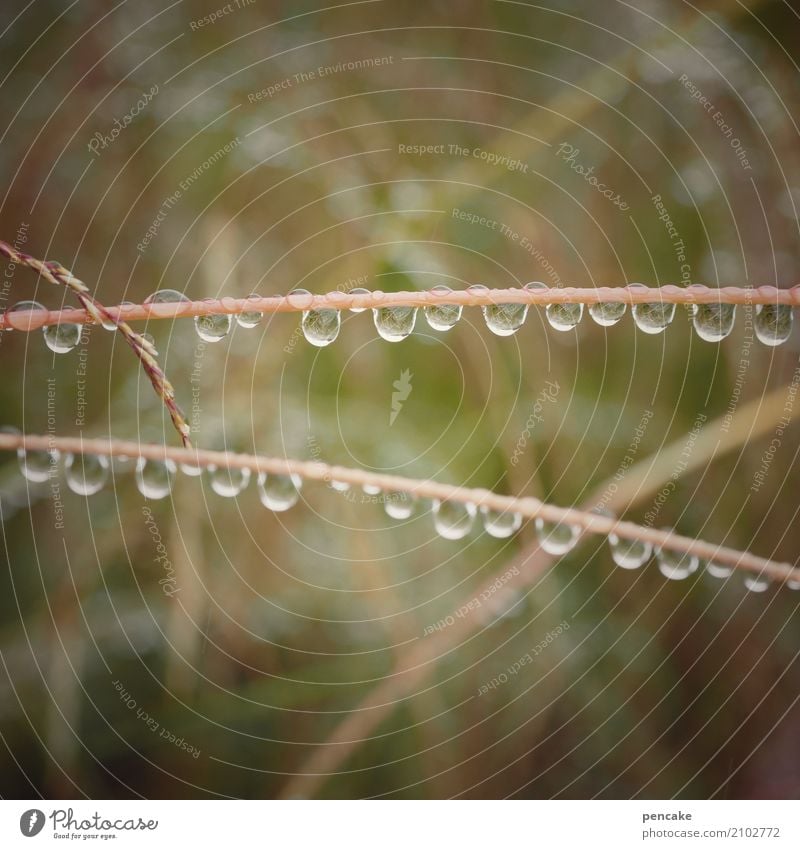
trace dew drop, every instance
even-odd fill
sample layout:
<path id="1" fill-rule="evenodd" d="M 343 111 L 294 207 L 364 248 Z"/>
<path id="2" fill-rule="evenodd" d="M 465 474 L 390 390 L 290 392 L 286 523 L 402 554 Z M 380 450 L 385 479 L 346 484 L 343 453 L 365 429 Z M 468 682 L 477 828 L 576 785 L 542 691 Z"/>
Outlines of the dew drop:
<path id="1" fill-rule="evenodd" d="M 15 313 L 46 313 L 47 309 L 43 305 L 38 302 L 30 300 L 25 300 L 14 304 L 7 312 L 7 319 L 12 329 L 29 330 L 41 326 L 40 322 L 43 318 L 39 319 L 34 315 L 26 319 L 19 315 L 15 315 Z"/>
<path id="2" fill-rule="evenodd" d="M 329 486 L 333 489 L 338 492 L 345 492 L 350 490 L 351 486 L 348 482 L 331 479 L 329 482 Z"/>
<path id="3" fill-rule="evenodd" d="M 384 508 L 388 516 L 394 519 L 403 520 L 410 518 L 414 512 L 416 499 L 414 496 L 406 492 L 398 491 L 385 493 Z"/>
<path id="4" fill-rule="evenodd" d="M 369 295 L 370 291 L 368 289 L 357 287 L 349 290 L 349 294 L 354 295 Z M 356 313 L 360 313 L 365 311 L 367 309 L 364 307 L 351 307 L 349 312 Z"/>
<path id="5" fill-rule="evenodd" d="M 577 326 L 583 315 L 584 305 L 581 303 L 551 303 L 546 308 L 546 316 L 549 323 L 554 329 L 564 332 L 572 330 Z"/>
<path id="6" fill-rule="evenodd" d="M 752 575 L 744 578 L 744 585 L 748 591 L 758 593 L 764 592 L 770 587 L 770 581 L 764 577 Z"/>
<path id="7" fill-rule="evenodd" d="M 527 315 L 528 305 L 523 303 L 512 303 L 508 304 L 489 304 L 482 306 L 483 317 L 488 328 L 497 335 L 504 337 L 513 335 L 523 324 Z M 469 287 L 468 291 L 476 293 L 484 293 L 489 291 L 488 287 L 478 284 Z"/>
<path id="8" fill-rule="evenodd" d="M 731 567 L 724 566 L 713 562 L 708 562 L 705 567 L 706 572 L 715 578 L 724 579 L 728 577 L 732 574 L 733 570 Z"/>
<path id="9" fill-rule="evenodd" d="M 663 576 L 671 580 L 682 580 L 687 578 L 699 568 L 699 558 L 695 555 L 656 546 L 655 551 L 659 569 Z M 669 531 L 672 529 L 664 528 L 663 530 Z"/>
<path id="10" fill-rule="evenodd" d="M 510 511 L 497 511 L 482 505 L 480 509 L 485 532 L 491 536 L 497 538 L 507 538 L 513 535 L 520 527 L 522 523 L 522 518 L 521 514 Z"/>
<path id="11" fill-rule="evenodd" d="M 207 314 L 205 315 L 199 315 L 194 317 L 195 328 L 198 336 L 204 341 L 212 343 L 218 342 L 225 338 L 230 331 L 232 324 L 232 316 L 229 314 Z"/>
<path id="12" fill-rule="evenodd" d="M 591 303 L 588 310 L 592 319 L 599 325 L 605 327 L 613 326 L 621 320 L 627 309 L 627 304 L 614 302 Z"/>
<path id="13" fill-rule="evenodd" d="M 108 480 L 110 464 L 107 457 L 99 455 L 67 453 L 65 457 L 65 476 L 68 487 L 76 494 L 84 496 L 92 495 L 100 491 Z"/>
<path id="14" fill-rule="evenodd" d="M 793 311 L 790 305 L 776 304 L 757 304 L 754 325 L 755 336 L 764 344 L 773 347 L 784 343 L 791 335 L 793 319 Z"/>
<path id="15" fill-rule="evenodd" d="M 203 466 L 186 463 L 181 463 L 179 466 L 180 470 L 186 475 L 190 477 L 198 477 L 202 474 L 203 470 Z"/>
<path id="16" fill-rule="evenodd" d="M 295 505 L 299 499 L 302 482 L 299 476 L 274 474 L 261 472 L 258 477 L 257 484 L 260 500 L 265 507 L 275 512 L 286 511 Z"/>
<path id="17" fill-rule="evenodd" d="M 233 467 L 218 467 L 214 465 L 208 465 L 207 472 L 211 489 L 217 494 L 223 497 L 229 498 L 238 496 L 248 485 L 251 474 L 250 469 Z"/>
<path id="18" fill-rule="evenodd" d="M 462 306 L 457 304 L 436 304 L 424 307 L 425 317 L 430 327 L 435 330 L 444 332 L 453 328 L 462 316 Z M 443 295 L 447 295 L 453 291 L 450 287 L 443 285 L 436 285 L 430 291 Z"/>
<path id="19" fill-rule="evenodd" d="M 382 490 L 380 487 L 370 484 L 362 484 L 362 491 L 367 495 L 374 496 L 380 494 Z"/>
<path id="20" fill-rule="evenodd" d="M 672 321 L 675 314 L 675 304 L 663 301 L 633 304 L 632 313 L 635 324 L 643 332 L 653 335 L 663 332 Z M 631 283 L 628 288 L 647 288 L 643 284 Z"/>
<path id="21" fill-rule="evenodd" d="M 784 583 L 786 587 L 791 590 L 800 590 L 800 581 L 794 580 L 788 580 Z"/>
<path id="22" fill-rule="evenodd" d="M 246 312 L 239 313 L 235 316 L 237 324 L 242 328 L 249 329 L 256 327 L 263 318 L 263 313 L 258 311 L 244 311 Z M 251 294 L 247 298 L 258 298 L 259 296 L 255 294 Z"/>
<path id="23" fill-rule="evenodd" d="M 391 342 L 400 342 L 411 334 L 415 325 L 417 311 L 416 307 L 397 306 L 393 307 L 382 307 L 373 309 L 374 323 L 379 335 L 385 340 Z"/>
<path id="24" fill-rule="evenodd" d="M 182 293 L 173 289 L 161 289 L 153 293 L 146 298 L 144 304 L 159 303 L 171 303 L 188 302 L 190 299 Z"/>
<path id="25" fill-rule="evenodd" d="M 693 314 L 693 322 L 696 333 L 702 340 L 710 342 L 719 342 L 728 336 L 733 329 L 735 317 L 735 305 L 727 303 L 697 304 Z"/>
<path id="26" fill-rule="evenodd" d="M 136 464 L 135 476 L 137 488 L 143 496 L 149 499 L 156 500 L 162 499 L 170 493 L 176 473 L 176 464 L 170 459 L 162 460 L 155 460 L 139 457 Z"/>
<path id="27" fill-rule="evenodd" d="M 72 351 L 79 343 L 81 336 L 81 325 L 72 323 L 50 325 L 42 328 L 45 341 L 49 349 L 56 353 L 62 354 Z"/>
<path id="28" fill-rule="evenodd" d="M 304 336 L 309 343 L 318 347 L 327 346 L 335 340 L 339 334 L 341 323 L 341 313 L 337 310 L 329 309 L 303 311 L 301 325 Z"/>
<path id="29" fill-rule="evenodd" d="M 554 555 L 564 555 L 573 549 L 577 542 L 580 534 L 580 528 L 561 522 L 551 522 L 537 516 L 535 523 L 536 530 L 540 545 L 545 552 Z"/>
<path id="30" fill-rule="evenodd" d="M 649 560 L 652 554 L 652 545 L 646 541 L 623 538 L 610 531 L 608 538 L 612 558 L 616 565 L 624 569 L 632 570 L 640 568 Z"/>
<path id="31" fill-rule="evenodd" d="M 21 447 L 16 450 L 21 473 L 28 480 L 35 483 L 41 483 L 47 481 L 56 470 L 60 455 L 58 449 L 46 450 L 29 450 Z"/>
<path id="32" fill-rule="evenodd" d="M 472 528 L 477 511 L 476 506 L 471 503 L 464 503 L 453 501 L 442 501 L 435 499 L 432 506 L 435 529 L 439 535 L 448 540 L 459 540 L 466 536 Z"/>

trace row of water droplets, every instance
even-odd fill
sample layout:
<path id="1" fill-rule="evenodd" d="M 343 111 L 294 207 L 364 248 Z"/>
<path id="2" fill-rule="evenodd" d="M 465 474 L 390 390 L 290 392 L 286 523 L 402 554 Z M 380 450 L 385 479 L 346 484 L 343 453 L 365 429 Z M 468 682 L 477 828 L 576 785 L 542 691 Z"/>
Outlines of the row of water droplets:
<path id="1" fill-rule="evenodd" d="M 434 499 L 431 504 L 434 526 L 438 535 L 447 540 L 462 540 L 471 533 L 480 514 L 483 530 L 494 538 L 507 539 L 520 529 L 523 519 L 521 514 L 510 511 L 501 511 L 467 502 Z M 660 573 L 669 580 L 683 580 L 698 571 L 701 564 L 696 555 L 653 546 L 646 540 L 622 538 L 612 531 L 608 536 L 611 557 L 618 567 L 629 570 L 639 569 L 655 555 Z M 110 460 L 100 455 L 67 453 L 64 458 L 65 477 L 69 489 L 81 496 L 93 495 L 102 489 L 110 478 Z M 140 494 L 151 500 L 159 500 L 169 496 L 180 466 L 170 459 L 157 460 L 138 457 L 135 466 L 135 481 Z M 282 512 L 294 506 L 299 501 L 302 482 L 300 476 L 260 472 L 257 477 L 257 489 L 261 504 L 275 512 Z M 206 475 L 211 491 L 225 498 L 237 497 L 246 489 L 251 479 L 249 468 L 207 466 L 204 470 L 201 466 L 182 463 L 179 469 L 188 476 Z M 565 556 L 576 546 L 581 535 L 581 527 L 563 522 L 553 522 L 538 516 L 535 520 L 536 535 L 543 550 L 554 556 Z M 46 482 L 57 467 L 59 456 L 57 450 L 27 450 L 21 447 L 17 452 L 20 469 L 26 479 L 36 483 Z M 396 520 L 409 520 L 417 510 L 419 500 L 411 493 L 398 491 L 383 493 L 382 500 L 386 514 Z M 768 588 L 770 582 L 762 576 L 747 576 L 743 581 L 750 591 L 761 592 Z M 732 568 L 710 562 L 705 565 L 706 572 L 716 578 L 727 578 L 733 573 Z M 349 483 L 333 480 L 329 484 L 335 491 L 344 492 L 350 489 Z M 364 485 L 365 494 L 377 496 L 383 491 L 379 487 Z M 789 581 L 785 585 L 794 590 L 800 589 L 800 582 Z M 19 432 L 12 428 L 2 428 L 6 432 Z"/>
<path id="2" fill-rule="evenodd" d="M 704 341 L 719 342 L 730 334 L 734 326 L 736 305 L 727 303 L 688 305 L 696 333 Z M 793 307 L 782 304 L 756 304 L 753 326 L 756 337 L 765 345 L 776 346 L 786 341 L 792 333 Z M 385 341 L 398 342 L 410 336 L 415 327 L 418 308 L 409 306 L 373 307 L 373 318 L 377 332 Z M 235 314 L 211 314 L 196 316 L 194 320 L 197 334 L 206 342 L 220 342 L 229 334 L 235 321 L 242 328 L 253 328 L 261 321 L 264 313 L 254 310 Z M 301 328 L 306 340 L 313 345 L 324 348 L 338 337 L 341 326 L 341 311 L 332 308 L 302 310 Z M 495 335 L 512 336 L 525 323 L 529 306 L 522 303 L 489 304 L 481 308 L 487 326 Z M 631 311 L 634 322 L 641 331 L 652 335 L 662 333 L 675 318 L 676 304 L 664 301 L 634 304 Z M 81 326 L 72 322 L 42 327 L 47 346 L 56 353 L 67 353 L 78 345 L 81 335 Z M 575 329 L 583 318 L 583 303 L 552 303 L 545 307 L 546 319 L 553 329 L 564 332 Z M 423 307 L 425 318 L 432 329 L 442 332 L 452 329 L 462 317 L 462 305 L 443 303 Z M 589 304 L 588 313 L 599 326 L 609 327 L 618 323 L 627 311 L 627 304 L 615 302 Z M 189 298 L 177 290 L 162 289 L 148 297 L 144 303 L 188 302 Z M 300 308 L 311 302 L 312 294 L 306 289 L 294 289 L 287 297 L 292 304 Z M 9 312 L 46 310 L 36 301 L 23 301 L 10 308 Z M 437 285 L 430 290 L 445 299 L 454 291 L 445 285 Z M 548 290 L 546 284 L 532 281 L 523 287 L 530 291 Z M 490 291 L 485 285 L 473 285 L 467 291 L 483 294 Z M 349 291 L 354 295 L 371 295 L 369 290 L 356 288 Z M 102 322 L 106 329 L 115 330 L 114 322 Z M 363 312 L 366 308 L 350 308 L 353 313 Z M 635 288 L 645 284 L 629 284 Z"/>

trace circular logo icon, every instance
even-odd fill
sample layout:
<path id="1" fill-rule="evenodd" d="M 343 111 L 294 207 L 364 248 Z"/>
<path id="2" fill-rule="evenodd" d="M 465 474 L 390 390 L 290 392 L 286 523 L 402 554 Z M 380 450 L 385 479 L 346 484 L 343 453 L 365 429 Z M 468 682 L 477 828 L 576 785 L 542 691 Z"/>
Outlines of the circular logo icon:
<path id="1" fill-rule="evenodd" d="M 24 812 L 20 818 L 20 829 L 23 835 L 30 837 L 37 835 L 43 829 L 45 822 L 45 816 L 42 810 L 36 809 L 31 809 Z"/>

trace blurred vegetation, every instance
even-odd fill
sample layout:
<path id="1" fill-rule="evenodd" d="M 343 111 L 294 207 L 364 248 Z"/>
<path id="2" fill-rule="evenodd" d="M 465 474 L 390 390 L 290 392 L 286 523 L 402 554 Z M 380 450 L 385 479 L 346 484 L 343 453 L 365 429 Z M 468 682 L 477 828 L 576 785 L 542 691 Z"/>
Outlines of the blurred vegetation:
<path id="1" fill-rule="evenodd" d="M 213 3 L 44 3 L 3 7 L 2 238 L 72 268 L 108 305 L 174 287 L 196 298 L 360 286 L 384 289 L 518 285 L 533 279 L 564 285 L 680 282 L 685 261 L 692 281 L 724 286 L 798 281 L 798 15 L 782 2 L 595 4 L 578 0 L 544 7 L 505 2 L 358 3 L 325 10 L 312 3 L 249 3 L 200 28 Z M 56 530 L 49 488 L 21 481 L 12 456 L 0 468 L 4 567 L 0 595 L 0 792 L 4 796 L 273 796 L 428 626 L 450 613 L 483 580 L 536 542 L 531 526 L 505 542 L 475 532 L 462 544 L 435 537 L 428 505 L 400 524 L 374 505 L 310 484 L 293 511 L 273 515 L 259 504 L 254 483 L 235 501 L 213 495 L 205 478 L 180 477 L 170 499 L 150 503 L 181 591 L 168 598 L 129 463 L 115 465 L 113 485 L 88 501 L 63 489 L 65 529 Z M 604 545 L 587 540 L 440 662 L 321 790 L 324 796 L 788 797 L 800 793 L 797 592 L 747 593 L 739 577 L 666 582 L 653 564 L 635 573 L 615 569 Z M 369 314 L 347 314 L 337 343 L 321 351 L 298 338 L 296 316 L 278 316 L 201 350 L 190 321 L 149 327 L 187 414 L 199 398 L 198 444 L 323 460 L 579 504 L 616 473 L 645 411 L 654 411 L 636 460 L 688 434 L 699 416 L 722 417 L 737 394 L 746 402 L 791 381 L 798 361 L 798 335 L 777 349 L 745 345 L 744 317 L 720 346 L 698 341 L 683 310 L 663 336 L 644 336 L 629 319 L 606 330 L 585 319 L 576 334 L 555 333 L 536 309 L 511 339 L 491 335 L 477 310 L 467 310 L 455 331 L 437 335 L 419 317 L 415 336 L 397 346 L 378 340 Z M 86 346 L 86 424 L 76 427 L 80 358 L 50 354 L 38 334 L 3 334 L 2 422 L 34 433 L 48 430 L 47 380 L 56 381 L 55 431 L 172 442 L 177 438 L 130 351 L 111 334 L 94 329 Z M 770 435 L 679 478 L 657 524 L 795 563 L 797 556 L 798 431 L 788 428 L 761 490 L 749 491 Z M 477 692 L 564 621 L 572 627 L 507 684 L 481 697 Z M 64 295 L 18 269 L 2 306 L 33 297 L 55 308 Z M 515 465 L 510 460 L 546 380 L 561 387 Z M 631 207 L 614 205 L 557 154 L 564 143 Z M 714 104 L 747 152 L 747 169 L 713 118 L 678 79 L 682 73 Z M 155 84 L 159 93 L 103 150 L 88 149 L 95 132 L 106 136 Z M 390 426 L 392 383 L 408 368 L 414 388 Z M 451 144 L 525 164 L 516 170 L 450 152 Z M 653 203 L 659 194 L 686 248 L 683 262 Z M 236 138 L 238 142 L 182 191 L 181 182 Z M 156 733 L 120 696 L 116 681 L 158 726 Z M 444 145 L 445 153 L 402 154 L 400 145 Z M 139 249 L 167 199 L 180 190 L 153 237 Z M 494 229 L 457 218 L 456 209 L 497 222 Z M 304 82 L 294 75 L 359 62 Z M 652 499 L 626 514 L 641 522 Z M 255 94 L 288 79 L 272 97 Z"/>

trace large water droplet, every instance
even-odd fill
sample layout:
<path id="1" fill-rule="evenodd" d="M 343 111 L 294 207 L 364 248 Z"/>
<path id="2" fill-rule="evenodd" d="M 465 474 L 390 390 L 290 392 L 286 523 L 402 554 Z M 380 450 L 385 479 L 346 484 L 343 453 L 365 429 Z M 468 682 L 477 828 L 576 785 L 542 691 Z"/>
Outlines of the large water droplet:
<path id="1" fill-rule="evenodd" d="M 229 314 L 208 314 L 204 315 L 199 315 L 194 317 L 195 328 L 198 336 L 204 341 L 212 343 L 219 342 L 227 336 L 232 326 L 232 316 Z"/>
<path id="2" fill-rule="evenodd" d="M 220 467 L 209 465 L 207 469 L 211 489 L 217 494 L 223 497 L 236 497 L 245 489 L 249 482 L 251 474 L 250 469 L 224 466 Z"/>
<path id="3" fill-rule="evenodd" d="M 614 302 L 591 303 L 588 310 L 592 319 L 599 325 L 605 327 L 612 326 L 619 322 L 624 315 L 627 309 L 627 304 Z"/>
<path id="4" fill-rule="evenodd" d="M 448 540 L 459 540 L 466 536 L 472 528 L 477 511 L 476 506 L 471 503 L 463 503 L 449 500 L 443 501 L 435 499 L 432 506 L 434 522 L 434 526 L 439 535 Z"/>
<path id="5" fill-rule="evenodd" d="M 417 311 L 416 307 L 397 306 L 393 307 L 382 307 L 373 309 L 374 324 L 380 336 L 385 340 L 391 342 L 400 342 L 411 334 L 415 325 Z"/>
<path id="6" fill-rule="evenodd" d="M 693 314 L 693 322 L 696 333 L 702 340 L 710 342 L 718 342 L 727 337 L 733 329 L 735 317 L 735 305 L 727 303 L 697 304 Z"/>
<path id="7" fill-rule="evenodd" d="M 182 293 L 173 289 L 161 289 L 153 293 L 146 298 L 144 303 L 148 304 L 153 303 L 167 303 L 188 302 L 190 299 Z"/>
<path id="8" fill-rule="evenodd" d="M 615 532 L 610 532 L 608 538 L 612 558 L 617 566 L 628 570 L 638 569 L 648 561 L 652 554 L 652 545 L 646 541 L 629 539 L 620 537 Z"/>
<path id="9" fill-rule="evenodd" d="M 512 304 L 491 304 L 482 306 L 483 317 L 488 328 L 497 335 L 503 337 L 513 335 L 523 324 L 527 315 L 528 305 L 523 303 Z M 478 284 L 469 287 L 468 291 L 479 293 L 484 293 L 489 291 L 488 287 Z"/>
<path id="10" fill-rule="evenodd" d="M 410 518 L 415 509 L 416 499 L 412 494 L 405 492 L 397 491 L 399 492 L 387 492 L 384 497 L 384 507 L 385 511 L 389 517 L 400 520 L 404 520 Z"/>
<path id="11" fill-rule="evenodd" d="M 552 522 L 537 516 L 535 523 L 536 530 L 540 545 L 544 551 L 553 555 L 564 555 L 573 549 L 577 542 L 580 534 L 580 527 L 572 526 L 563 522 Z"/>
<path id="12" fill-rule="evenodd" d="M 57 449 L 47 450 L 29 450 L 21 447 L 16 450 L 21 473 L 28 480 L 35 483 L 41 483 L 47 481 L 56 471 L 60 455 Z"/>
<path id="13" fill-rule="evenodd" d="M 581 303 L 551 303 L 546 308 L 546 316 L 549 323 L 554 329 L 564 332 L 572 330 L 577 326 L 583 315 L 584 305 Z"/>
<path id="14" fill-rule="evenodd" d="M 507 538 L 513 535 L 520 527 L 522 523 L 522 518 L 521 514 L 510 511 L 497 511 L 482 505 L 480 509 L 482 518 L 484 529 L 490 536 L 497 538 Z"/>
<path id="15" fill-rule="evenodd" d="M 462 313 L 462 306 L 455 304 L 437 304 L 424 307 L 425 317 L 430 327 L 435 330 L 440 331 L 447 331 L 454 327 L 461 317 Z M 445 295 L 453 291 L 450 287 L 443 285 L 436 285 L 430 291 Z"/>
<path id="16" fill-rule="evenodd" d="M 712 576 L 719 579 L 723 579 L 728 577 L 732 574 L 733 570 L 731 567 L 725 566 L 712 562 L 708 562 L 705 567 L 706 572 Z"/>
<path id="17" fill-rule="evenodd" d="M 27 330 L 40 326 L 36 319 L 35 314 L 24 321 L 21 315 L 14 315 L 20 313 L 46 313 L 47 309 L 43 305 L 38 302 L 30 300 L 27 300 L 18 302 L 8 309 L 6 317 L 12 329 Z"/>
<path id="18" fill-rule="evenodd" d="M 201 475 L 203 471 L 203 467 L 199 465 L 192 464 L 183 462 L 179 466 L 180 470 L 186 475 L 190 477 L 197 477 Z"/>
<path id="19" fill-rule="evenodd" d="M 62 354 L 70 352 L 77 346 L 80 340 L 82 330 L 81 325 L 72 323 L 60 323 L 55 325 L 50 325 L 42 328 L 45 341 L 49 349 L 56 353 Z"/>
<path id="20" fill-rule="evenodd" d="M 354 295 L 366 295 L 370 294 L 370 290 L 361 287 L 357 287 L 349 290 L 349 294 Z M 356 313 L 361 313 L 367 309 L 364 307 L 351 307 L 349 312 Z"/>
<path id="21" fill-rule="evenodd" d="M 257 484 L 260 499 L 263 505 L 272 511 L 281 512 L 289 509 L 296 504 L 299 499 L 302 482 L 300 477 L 296 475 L 282 475 L 261 472 L 258 477 Z"/>
<path id="22" fill-rule="evenodd" d="M 65 457 L 65 476 L 68 487 L 76 494 L 86 496 L 94 494 L 100 491 L 108 480 L 110 464 L 107 457 L 99 455 L 68 453 Z"/>
<path id="23" fill-rule="evenodd" d="M 139 457 L 136 464 L 135 477 L 137 487 L 141 494 L 149 499 L 156 500 L 164 498 L 170 493 L 177 469 L 175 463 L 170 459 L 162 460 L 155 460 Z"/>
<path id="24" fill-rule="evenodd" d="M 764 592 L 770 587 L 770 582 L 768 578 L 754 575 L 749 575 L 744 578 L 744 585 L 748 591 L 759 593 Z"/>
<path id="25" fill-rule="evenodd" d="M 699 568 L 699 558 L 695 555 L 657 546 L 655 550 L 660 573 L 670 580 L 682 580 L 687 578 Z M 664 531 L 670 531 L 666 527 Z"/>
<path id="26" fill-rule="evenodd" d="M 638 303 L 633 305 L 632 313 L 635 324 L 643 332 L 653 335 L 663 332 L 672 321 L 675 314 L 675 304 L 663 301 L 658 302 Z M 628 288 L 648 288 L 641 284 L 631 283 Z"/>
<path id="27" fill-rule="evenodd" d="M 757 304 L 754 325 L 755 336 L 764 344 L 770 346 L 776 346 L 785 342 L 791 336 L 793 317 L 793 311 L 791 306 L 780 304 Z"/>
<path id="28" fill-rule="evenodd" d="M 301 325 L 304 336 L 308 342 L 317 347 L 327 346 L 335 340 L 339 334 L 341 325 L 341 315 L 339 311 L 334 309 L 304 310 L 302 318 Z"/>
<path id="29" fill-rule="evenodd" d="M 247 311 L 236 314 L 236 323 L 243 328 L 250 329 L 256 327 L 263 317 L 263 313 L 259 311 Z M 255 294 L 251 294 L 247 298 L 258 298 L 259 296 Z"/>

